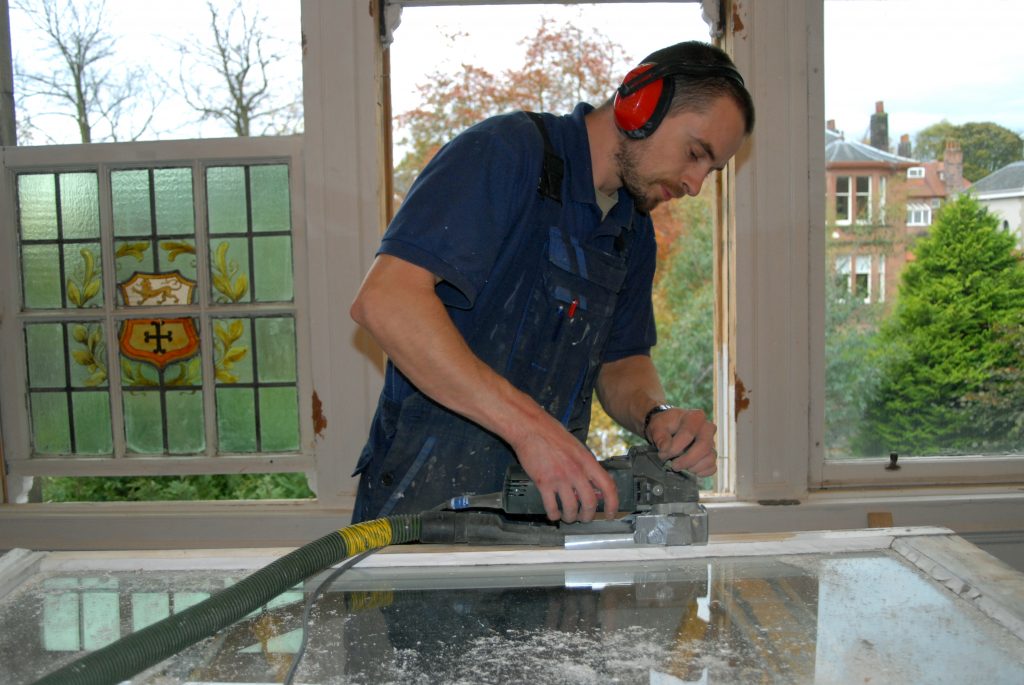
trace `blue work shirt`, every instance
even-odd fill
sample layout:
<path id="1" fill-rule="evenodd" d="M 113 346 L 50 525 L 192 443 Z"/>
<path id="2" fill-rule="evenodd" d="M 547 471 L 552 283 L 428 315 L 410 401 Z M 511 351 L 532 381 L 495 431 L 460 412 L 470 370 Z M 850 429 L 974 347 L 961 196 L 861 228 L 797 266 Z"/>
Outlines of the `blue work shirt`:
<path id="1" fill-rule="evenodd" d="M 548 410 L 582 441 L 588 430 L 593 386 L 601 364 L 634 355 L 647 355 L 656 340 L 651 295 L 657 247 L 650 217 L 634 210 L 632 199 L 620 188 L 617 203 L 604 219 L 596 199 L 585 117 L 593 108 L 582 102 L 569 116 L 541 115 L 553 151 L 565 164 L 558 202 L 538 193 L 538 180 L 545 163 L 545 144 L 534 122 L 523 111 L 497 116 L 471 127 L 443 147 L 417 178 L 383 238 L 379 252 L 402 259 L 434 273 L 440 280 L 436 290 L 453 322 L 477 356 Z M 442 491 L 456 495 L 500 489 L 502 474 L 515 455 L 496 437 L 424 397 L 389 361 L 380 404 L 356 472 L 362 475 L 354 521 L 405 511 L 418 512 L 438 504 Z M 475 444 L 479 433 L 487 448 Z"/>

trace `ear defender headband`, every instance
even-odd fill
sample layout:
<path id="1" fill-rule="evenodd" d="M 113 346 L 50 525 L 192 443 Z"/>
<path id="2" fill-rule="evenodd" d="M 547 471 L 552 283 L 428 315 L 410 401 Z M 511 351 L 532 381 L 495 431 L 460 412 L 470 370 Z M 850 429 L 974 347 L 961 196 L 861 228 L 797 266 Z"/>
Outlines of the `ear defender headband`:
<path id="1" fill-rule="evenodd" d="M 727 65 L 704 65 L 675 62 L 669 62 L 664 64 L 644 63 L 631 70 L 618 88 L 614 97 L 613 108 L 616 124 L 625 135 L 634 139 L 644 139 L 652 134 L 668 112 L 674 93 L 674 79 L 669 77 L 677 75 L 701 77 L 725 77 L 744 87 L 744 80 L 737 70 Z"/>

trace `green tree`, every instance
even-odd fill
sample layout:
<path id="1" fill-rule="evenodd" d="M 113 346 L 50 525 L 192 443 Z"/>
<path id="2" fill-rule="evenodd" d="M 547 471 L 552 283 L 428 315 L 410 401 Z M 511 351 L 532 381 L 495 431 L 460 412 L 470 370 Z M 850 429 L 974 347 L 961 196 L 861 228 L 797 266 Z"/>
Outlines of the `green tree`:
<path id="1" fill-rule="evenodd" d="M 974 182 L 1013 162 L 1024 159 L 1024 139 L 1016 133 L 998 124 L 990 122 L 971 122 L 960 125 L 954 125 L 944 120 L 919 131 L 915 138 L 914 157 L 926 160 L 943 160 L 947 139 L 954 139 L 960 142 L 963 153 L 963 173 L 965 178 Z"/>
<path id="2" fill-rule="evenodd" d="M 1000 374 L 1019 365 L 1019 353 L 1007 331 L 1019 331 L 1024 313 L 1024 268 L 1015 250 L 1015 238 L 999 228 L 999 220 L 967 193 L 942 208 L 929 235 L 916 245 L 916 259 L 907 265 L 902 275 L 899 299 L 892 317 L 883 324 L 873 362 L 882 370 L 877 391 L 869 403 L 853 448 L 860 454 L 883 454 L 893 451 L 917 455 L 973 452 L 1009 433 L 1015 417 L 997 410 L 999 406 L 979 401 Z"/>

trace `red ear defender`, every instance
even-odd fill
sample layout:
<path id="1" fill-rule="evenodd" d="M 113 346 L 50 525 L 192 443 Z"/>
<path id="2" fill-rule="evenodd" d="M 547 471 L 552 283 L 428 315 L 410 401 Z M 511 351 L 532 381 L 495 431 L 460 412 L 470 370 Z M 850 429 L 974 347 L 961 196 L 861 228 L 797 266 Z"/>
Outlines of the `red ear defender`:
<path id="1" fill-rule="evenodd" d="M 650 135 L 657 127 L 667 112 L 672 97 L 673 83 L 670 78 L 658 78 L 637 88 L 633 85 L 643 81 L 643 74 L 656 66 L 653 62 L 640 65 L 629 72 L 616 92 L 613 103 L 613 109 L 616 123 L 620 130 L 630 138 L 641 139 Z"/>

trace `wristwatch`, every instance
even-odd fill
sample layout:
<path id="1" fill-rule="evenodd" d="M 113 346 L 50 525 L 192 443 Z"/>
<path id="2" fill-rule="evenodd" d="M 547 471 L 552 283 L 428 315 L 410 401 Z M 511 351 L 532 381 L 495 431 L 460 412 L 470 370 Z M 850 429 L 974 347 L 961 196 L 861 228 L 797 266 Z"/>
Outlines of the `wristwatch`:
<path id="1" fill-rule="evenodd" d="M 675 408 L 671 405 L 665 404 L 658 404 L 650 409 L 645 415 L 643 423 L 643 437 L 651 444 L 653 444 L 647 433 L 650 421 L 657 414 Z"/>

